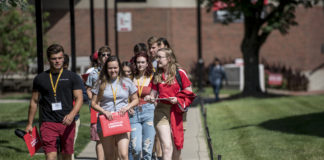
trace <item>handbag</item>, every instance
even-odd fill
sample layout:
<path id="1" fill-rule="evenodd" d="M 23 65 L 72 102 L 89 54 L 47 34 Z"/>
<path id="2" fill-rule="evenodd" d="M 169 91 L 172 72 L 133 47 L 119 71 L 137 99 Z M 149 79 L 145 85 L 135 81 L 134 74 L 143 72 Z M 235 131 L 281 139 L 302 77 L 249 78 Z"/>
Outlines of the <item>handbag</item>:
<path id="1" fill-rule="evenodd" d="M 132 131 L 131 130 L 131 128 L 129 118 L 127 113 L 126 113 L 123 115 L 119 115 L 119 113 L 117 112 L 112 112 L 112 120 L 108 120 L 106 116 L 104 115 L 99 115 L 100 122 L 102 130 L 103 136 L 104 137 L 120 134 L 124 133 Z"/>

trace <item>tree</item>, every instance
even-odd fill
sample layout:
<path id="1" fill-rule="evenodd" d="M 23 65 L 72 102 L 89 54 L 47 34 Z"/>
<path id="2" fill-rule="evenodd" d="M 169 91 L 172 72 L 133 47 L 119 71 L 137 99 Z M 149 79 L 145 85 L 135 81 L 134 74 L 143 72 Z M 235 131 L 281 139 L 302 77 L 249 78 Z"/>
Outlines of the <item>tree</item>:
<path id="1" fill-rule="evenodd" d="M 1 14 L 0 21 L 0 40 L 1 38 L 0 47 L 0 71 L 2 74 L 6 74 L 19 71 L 26 71 L 30 60 L 36 56 L 36 51 L 34 46 L 36 46 L 35 35 L 35 26 L 32 18 L 28 13 L 22 12 L 14 8 L 7 10 Z"/>
<path id="2" fill-rule="evenodd" d="M 36 56 L 36 32 L 34 20 L 34 10 L 31 6 L 24 10 L 20 10 L 14 7 L 12 7 L 6 10 L 2 11 L 0 18 L 0 71 L 1 75 L 5 75 L 11 73 L 17 73 L 21 71 L 24 73 L 28 73 L 28 67 L 31 62 Z M 44 28 L 48 26 L 48 22 L 44 21 Z M 44 16 L 49 16 L 47 12 Z"/>
<path id="3" fill-rule="evenodd" d="M 244 85 L 243 94 L 248 95 L 254 95 L 262 93 L 260 86 L 259 77 L 258 78 L 259 72 L 259 53 L 260 49 L 267 39 L 272 31 L 277 30 L 283 35 L 288 33 L 290 26 L 294 26 L 298 24 L 295 20 L 295 10 L 300 4 L 306 8 L 312 7 L 317 4 L 320 0 L 269 0 L 270 4 L 266 4 L 268 0 L 203 0 L 207 2 L 207 11 L 210 11 L 213 7 L 217 7 L 223 10 L 228 11 L 224 18 L 223 23 L 227 24 L 238 18 L 243 14 L 244 18 L 244 36 L 241 45 L 241 51 L 243 56 L 244 62 Z"/>
<path id="4" fill-rule="evenodd" d="M 27 3 L 28 5 L 27 0 L 0 0 L 0 14 L 4 11 L 6 11 L 12 8 L 18 7 L 19 5 L 22 9 L 26 9 Z"/>

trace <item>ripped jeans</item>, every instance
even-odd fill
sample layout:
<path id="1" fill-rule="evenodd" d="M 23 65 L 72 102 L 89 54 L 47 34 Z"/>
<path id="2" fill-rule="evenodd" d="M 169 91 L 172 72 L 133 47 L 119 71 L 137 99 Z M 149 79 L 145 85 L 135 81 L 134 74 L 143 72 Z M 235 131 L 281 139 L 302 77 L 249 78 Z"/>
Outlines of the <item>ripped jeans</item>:
<path id="1" fill-rule="evenodd" d="M 154 144 L 155 133 L 155 129 L 153 124 L 154 116 L 154 111 L 155 107 L 154 104 L 148 103 L 142 105 L 142 107 L 136 107 L 134 108 L 135 112 L 134 115 L 130 115 L 130 121 L 132 130 L 131 133 L 130 145 L 132 153 L 133 159 L 136 160 L 141 160 L 141 156 L 142 154 L 144 160 L 150 160 L 152 156 L 152 151 Z"/>

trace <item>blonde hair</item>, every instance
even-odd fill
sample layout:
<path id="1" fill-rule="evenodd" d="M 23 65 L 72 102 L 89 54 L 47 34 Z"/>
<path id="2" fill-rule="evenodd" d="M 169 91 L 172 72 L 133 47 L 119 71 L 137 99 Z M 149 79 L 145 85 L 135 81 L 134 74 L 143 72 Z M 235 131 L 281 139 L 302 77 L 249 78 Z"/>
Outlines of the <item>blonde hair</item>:
<path id="1" fill-rule="evenodd" d="M 159 52 L 164 52 L 166 56 L 166 57 L 169 61 L 167 65 L 168 68 L 166 73 L 162 68 L 160 68 L 158 67 L 156 72 L 155 73 L 154 80 L 154 84 L 161 83 L 163 82 L 162 77 L 163 72 L 168 75 L 167 80 L 166 78 L 165 83 L 169 84 L 170 85 L 174 83 L 174 78 L 176 74 L 176 71 L 179 66 L 177 62 L 176 57 L 172 49 L 168 48 L 162 48 L 157 51 Z"/>

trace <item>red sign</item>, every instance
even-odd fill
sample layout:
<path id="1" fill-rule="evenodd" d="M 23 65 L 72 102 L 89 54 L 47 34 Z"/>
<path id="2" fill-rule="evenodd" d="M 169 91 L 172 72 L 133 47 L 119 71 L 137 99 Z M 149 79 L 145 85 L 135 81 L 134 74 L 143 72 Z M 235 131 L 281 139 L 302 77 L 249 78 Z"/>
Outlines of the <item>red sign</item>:
<path id="1" fill-rule="evenodd" d="M 31 157 L 40 149 L 42 145 L 40 137 L 37 131 L 37 129 L 35 125 L 34 127 L 31 134 L 28 133 L 24 135 L 24 139 L 28 149 Z"/>
<path id="2" fill-rule="evenodd" d="M 269 85 L 278 86 L 282 85 L 283 79 L 283 78 L 282 74 L 270 73 L 269 74 L 268 79 L 268 83 Z"/>

